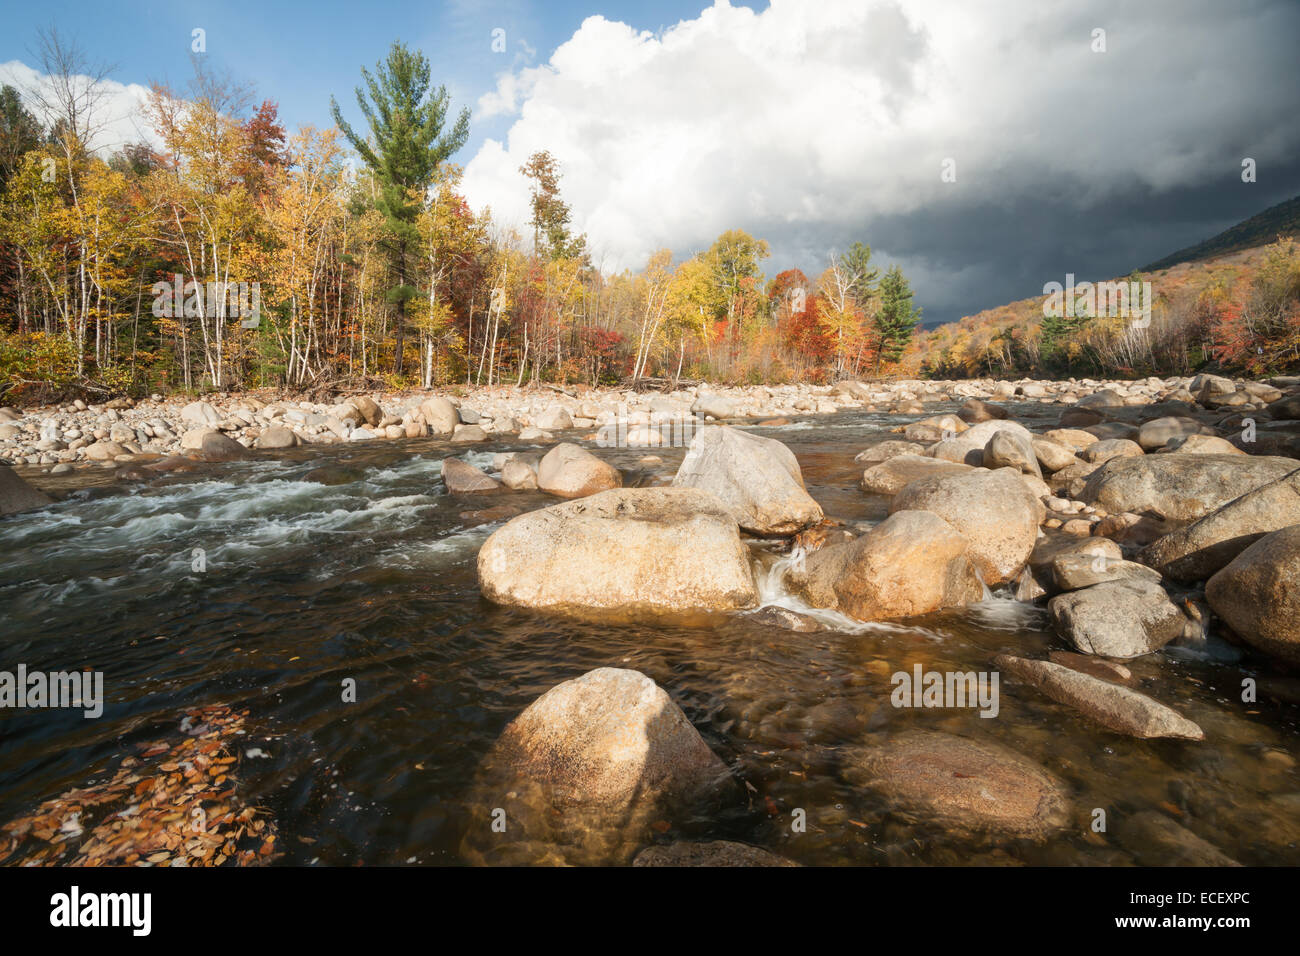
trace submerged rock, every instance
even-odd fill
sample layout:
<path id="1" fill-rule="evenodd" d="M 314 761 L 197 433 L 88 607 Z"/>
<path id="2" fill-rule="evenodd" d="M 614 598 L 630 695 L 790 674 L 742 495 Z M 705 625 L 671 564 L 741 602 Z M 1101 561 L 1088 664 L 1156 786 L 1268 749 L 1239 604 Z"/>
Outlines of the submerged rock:
<path id="1" fill-rule="evenodd" d="M 498 603 L 561 610 L 596 610 L 654 614 L 750 608 L 758 601 L 748 550 L 740 539 L 738 525 L 716 497 L 696 488 L 613 489 L 516 517 L 488 538 L 477 557 L 480 586 L 485 597 Z"/>
<path id="2" fill-rule="evenodd" d="M 663 846 L 650 847 L 638 853 L 633 862 L 633 867 L 796 867 L 800 864 L 765 849 L 735 842 L 718 840 L 705 842 L 678 842 Z"/>
<path id="3" fill-rule="evenodd" d="M 1125 665 L 1102 658 L 1069 651 L 1053 650 L 1047 655 L 1051 661 L 1074 670 L 1115 683 L 1129 683 L 1133 678 L 1132 671 Z"/>
<path id="4" fill-rule="evenodd" d="M 1070 814 L 1064 783 L 1025 756 L 998 744 L 982 743 L 949 734 L 925 731 L 907 731 L 876 747 L 863 749 L 849 755 L 849 764 L 845 772 L 851 782 L 879 792 L 888 802 L 893 813 L 908 822 L 942 829 L 949 832 L 1017 837 L 1041 841 L 1066 826 Z"/>
<path id="5" fill-rule="evenodd" d="M 971 424 L 992 420 L 1006 419 L 1010 415 L 1006 408 L 988 403 L 976 398 L 969 398 L 958 411 L 957 415 L 964 421 Z"/>
<path id="6" fill-rule="evenodd" d="M 327 465 L 312 469 L 303 475 L 303 480 L 329 486 L 337 486 L 360 481 L 364 476 L 364 472 L 360 469 L 334 465 Z"/>
<path id="7" fill-rule="evenodd" d="M 1209 843 L 1165 815 L 1154 811 L 1141 811 L 1128 820 L 1121 818 L 1117 829 L 1140 865 L 1147 866 L 1236 867 L 1240 864 Z"/>
<path id="8" fill-rule="evenodd" d="M 742 529 L 758 535 L 790 535 L 823 520 L 823 510 L 805 489 L 799 465 L 793 453 L 782 442 L 748 433 L 732 427 L 708 426 L 698 431 L 673 481 L 673 487 L 701 489 L 717 496 Z"/>
<path id="9" fill-rule="evenodd" d="M 994 659 L 994 665 L 1033 686 L 1050 698 L 1073 708 L 1097 723 L 1115 732 L 1139 738 L 1171 737 L 1201 741 L 1205 736 L 1200 727 L 1172 709 L 1137 691 L 1050 661 L 1033 660 L 1006 655 L 1000 655 Z"/>
<path id="10" fill-rule="evenodd" d="M 812 616 L 778 606 L 767 606 L 748 615 L 748 619 L 758 624 L 776 627 L 786 630 L 803 633 L 812 633 L 824 630 L 821 624 Z"/>

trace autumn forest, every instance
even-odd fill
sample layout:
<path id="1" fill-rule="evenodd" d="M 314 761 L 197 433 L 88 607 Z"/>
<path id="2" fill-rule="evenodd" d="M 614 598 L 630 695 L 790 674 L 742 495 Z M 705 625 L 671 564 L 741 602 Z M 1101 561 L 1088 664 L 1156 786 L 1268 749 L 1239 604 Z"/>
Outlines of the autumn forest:
<path id="1" fill-rule="evenodd" d="M 1248 370 L 1254 376 L 1300 363 L 1300 252 L 1286 239 L 1215 268 L 1182 266 L 1133 278 L 1155 281 L 1155 321 L 1143 328 L 1078 312 L 1065 321 L 1044 321 L 1036 298 L 923 332 L 910 281 L 898 267 L 874 259 L 867 237 L 807 268 L 764 274 L 769 244 L 739 228 L 724 231 L 709 247 L 684 257 L 659 249 L 638 272 L 603 272 L 564 197 L 562 165 L 547 151 L 536 152 L 518 172 L 530 184 L 532 219 L 522 234 L 469 209 L 453 158 L 467 139 L 471 119 L 433 79 L 427 58 L 397 42 L 352 95 L 335 94 L 332 128 L 285 130 L 275 102 L 199 63 L 186 89 L 152 86 L 140 125 L 155 135 L 113 152 L 99 148 L 103 119 L 95 83 L 103 75 L 74 44 L 52 31 L 40 37 L 41 66 L 51 85 L 35 97 L 6 86 L 0 94 L 0 390 L 40 401 L 55 395 L 286 388 L 307 391 L 344 382 L 369 387 L 587 382 L 593 386 L 653 378 L 747 383 L 925 375 L 937 377 L 1177 374 L 1205 367 Z"/>

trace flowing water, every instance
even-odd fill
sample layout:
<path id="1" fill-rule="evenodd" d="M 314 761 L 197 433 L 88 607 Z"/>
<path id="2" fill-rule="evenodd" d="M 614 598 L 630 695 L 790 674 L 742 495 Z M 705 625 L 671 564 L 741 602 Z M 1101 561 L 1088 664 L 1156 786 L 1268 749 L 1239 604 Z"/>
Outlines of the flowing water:
<path id="1" fill-rule="evenodd" d="M 1169 862 L 1132 831 L 1093 832 L 1094 807 L 1116 821 L 1143 809 L 1159 810 L 1245 864 L 1300 863 L 1300 780 L 1294 758 L 1299 713 L 1294 685 L 1255 660 L 1224 666 L 1169 652 L 1131 662 L 1142 690 L 1180 710 L 1206 730 L 1205 742 L 1135 740 L 1102 730 L 1023 685 L 1003 685 L 997 718 L 984 720 L 975 709 L 904 710 L 890 705 L 891 674 L 903 670 L 988 671 L 1000 651 L 1039 657 L 1058 647 L 1043 610 L 999 592 L 978 605 L 903 624 L 867 624 L 820 612 L 825 632 L 794 634 L 736 614 L 704 627 L 583 622 L 493 605 L 479 597 L 474 566 L 478 547 L 500 523 L 471 513 L 503 503 L 530 510 L 555 501 L 536 491 L 459 500 L 444 494 L 438 458 L 453 453 L 486 467 L 494 452 L 536 447 L 508 441 L 456 447 L 420 440 L 324 446 L 140 482 L 118 482 L 106 471 L 50 508 L 0 521 L 0 671 L 96 669 L 104 673 L 106 706 L 100 719 L 85 719 L 79 710 L 0 710 L 0 824 L 63 792 L 110 777 L 133 744 L 173 731 L 184 711 L 218 703 L 249 712 L 237 770 L 241 798 L 268 810 L 280 834 L 281 864 L 457 863 L 471 817 L 463 803 L 477 767 L 503 726 L 542 692 L 595 667 L 612 666 L 641 670 L 667 690 L 743 785 L 734 808 L 651 838 L 729 838 L 764 846 L 807 864 L 1096 863 Z M 1077 825 L 1044 844 L 964 838 L 900 821 L 886 813 L 879 797 L 846 783 L 844 762 L 851 751 L 904 727 L 922 727 L 1009 745 L 1066 781 Z M 810 492 L 833 518 L 864 527 L 885 517 L 887 501 L 862 494 L 853 457 L 898 420 L 851 413 L 754 430 L 786 442 L 799 457 Z M 684 450 L 596 450 L 624 470 L 627 484 L 669 483 Z M 781 587 L 789 557 L 754 547 L 764 602 L 810 612 Z M 1259 702 L 1240 702 L 1242 678 L 1260 678 Z M 806 833 L 790 828 L 796 808 L 806 814 Z M 356 702 L 342 700 L 347 678 L 356 680 Z"/>

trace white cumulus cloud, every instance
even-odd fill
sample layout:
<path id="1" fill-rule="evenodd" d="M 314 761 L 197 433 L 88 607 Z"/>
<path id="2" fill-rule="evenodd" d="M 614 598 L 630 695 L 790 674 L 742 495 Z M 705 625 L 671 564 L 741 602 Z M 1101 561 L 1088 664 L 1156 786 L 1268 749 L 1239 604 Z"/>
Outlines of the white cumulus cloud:
<path id="1" fill-rule="evenodd" d="M 1280 122 L 1277 98 L 1250 93 L 1275 86 L 1287 73 L 1285 48 L 1245 59 L 1225 54 L 1288 22 L 1278 5 L 1244 12 L 1206 2 L 1096 3 L 1083 12 L 1070 0 L 1007 0 L 981 4 L 921 0 L 776 0 L 760 14 L 720 0 L 697 16 L 654 34 L 597 16 L 588 17 L 543 65 L 504 73 L 478 104 L 477 114 L 512 119 L 504 142 L 488 139 L 466 166 L 465 190 L 475 208 L 490 205 L 498 221 L 521 227 L 528 220 L 528 184 L 518 170 L 534 150 L 549 149 L 563 168 L 562 192 L 574 209 L 574 222 L 609 266 L 639 268 L 652 250 L 667 245 L 682 256 L 705 246 L 724 229 L 741 227 L 773 241 L 776 253 L 815 271 L 830 252 L 857 238 L 873 242 L 872 223 L 915 215 L 941 217 L 961 208 L 1006 207 L 1042 195 L 1080 209 L 1126 190 L 1166 191 L 1195 185 L 1220 170 L 1228 177 L 1246 148 L 1278 158 L 1294 152 L 1300 138 L 1294 123 Z M 896 258 L 940 282 L 946 268 L 955 284 L 958 271 L 904 249 Z M 955 160 L 956 183 L 940 181 L 944 160 Z M 1096 52 L 1095 29 L 1105 30 L 1105 52 Z"/>

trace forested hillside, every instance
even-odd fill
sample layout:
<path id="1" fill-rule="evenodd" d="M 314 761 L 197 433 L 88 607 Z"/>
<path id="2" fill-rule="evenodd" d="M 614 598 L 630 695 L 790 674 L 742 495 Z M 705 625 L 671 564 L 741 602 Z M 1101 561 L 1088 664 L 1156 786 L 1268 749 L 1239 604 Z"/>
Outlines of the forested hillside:
<path id="1" fill-rule="evenodd" d="M 1122 281 L 1150 282 L 1153 304 L 1149 324 L 1126 317 L 1090 314 L 1085 307 L 1062 319 L 1044 319 L 1044 295 L 983 311 L 919 335 L 904 364 L 914 373 L 937 377 L 1000 376 L 1133 376 L 1183 374 L 1208 368 L 1259 375 L 1300 368 L 1300 249 L 1293 238 L 1205 260 L 1186 262 L 1153 272 L 1136 272 Z"/>

